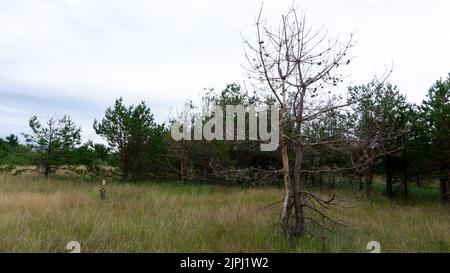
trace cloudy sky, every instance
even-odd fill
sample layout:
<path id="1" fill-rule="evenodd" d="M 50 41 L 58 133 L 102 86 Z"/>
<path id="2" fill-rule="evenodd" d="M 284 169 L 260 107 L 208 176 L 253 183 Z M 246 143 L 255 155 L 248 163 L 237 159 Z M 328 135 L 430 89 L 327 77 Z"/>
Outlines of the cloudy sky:
<path id="1" fill-rule="evenodd" d="M 252 38 L 255 18 L 261 4 L 261 0 L 176 0 L 0 0 L 0 136 L 27 131 L 27 121 L 32 114 L 44 119 L 56 114 L 69 113 L 83 128 L 83 137 L 99 140 L 91 128 L 92 120 L 101 118 L 105 108 L 113 103 L 115 98 L 122 96 L 128 105 L 144 100 L 150 105 L 158 121 L 166 121 L 171 107 L 182 104 L 187 97 L 197 97 L 205 87 L 223 88 L 226 83 L 237 82 L 243 84 L 246 78 L 241 65 L 245 64 L 241 34 Z M 283 11 L 294 5 L 304 10 L 311 24 L 319 28 L 323 26 L 331 32 L 343 36 L 353 32 L 358 43 L 352 52 L 356 59 L 350 69 L 351 76 L 349 85 L 367 82 L 386 65 L 394 64 L 394 72 L 391 79 L 411 101 L 420 102 L 433 82 L 450 72 L 450 0 L 340 0 L 307 0 L 295 1 L 265 0 L 265 16 L 275 23 Z"/>

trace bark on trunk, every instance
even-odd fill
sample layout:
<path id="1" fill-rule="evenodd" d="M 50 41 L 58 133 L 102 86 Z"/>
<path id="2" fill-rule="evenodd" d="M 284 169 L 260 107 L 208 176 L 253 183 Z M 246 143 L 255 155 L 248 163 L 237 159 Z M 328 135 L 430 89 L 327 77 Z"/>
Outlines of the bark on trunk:
<path id="1" fill-rule="evenodd" d="M 286 142 L 284 134 L 285 120 L 285 110 L 282 105 L 281 114 L 281 118 L 279 127 L 280 141 L 280 150 L 282 159 L 283 175 L 283 179 L 285 190 L 285 195 L 281 217 L 281 223 L 283 231 L 287 234 L 289 234 L 289 220 L 291 215 L 293 202 L 293 192 L 290 177 L 289 163 L 287 147 L 286 146 Z"/>
<path id="2" fill-rule="evenodd" d="M 287 233 L 289 232 L 289 219 L 291 214 L 293 201 L 293 194 L 292 187 L 290 179 L 289 168 L 288 155 L 286 146 L 283 144 L 281 144 L 281 152 L 283 167 L 283 178 L 285 190 L 285 196 L 281 217 L 281 221 L 283 230 Z"/>
<path id="3" fill-rule="evenodd" d="M 302 155 L 303 149 L 301 141 L 301 117 L 298 117 L 296 123 L 297 129 L 296 131 L 295 152 L 294 181 L 294 196 L 295 218 L 295 226 L 291 230 L 289 235 L 294 236 L 294 237 L 303 234 L 304 224 L 303 206 L 301 198 L 302 184 L 301 178 L 302 178 L 301 174 L 302 170 Z"/>
<path id="4" fill-rule="evenodd" d="M 299 108 L 296 117 L 295 155 L 294 176 L 294 185 L 290 183 L 289 169 L 288 152 L 287 154 L 286 140 L 284 136 L 284 119 L 286 112 L 286 108 L 281 109 L 283 112 L 282 119 L 280 123 L 280 130 L 282 146 L 282 157 L 283 161 L 284 177 L 286 192 L 284 207 L 282 215 L 282 222 L 284 231 L 290 236 L 295 237 L 302 234 L 304 227 L 304 220 L 303 207 L 301 197 L 302 186 L 301 181 L 302 161 L 302 154 L 303 150 L 301 137 L 303 104 L 304 91 L 300 98 Z M 291 228 L 289 225 L 289 220 L 292 209 L 294 209 L 295 223 Z M 286 92 L 283 92 L 283 106 L 286 98 Z"/>
<path id="5" fill-rule="evenodd" d="M 302 120 L 304 97 L 306 90 L 304 89 L 301 94 L 296 117 L 296 126 L 295 131 L 296 135 L 295 140 L 295 155 L 294 178 L 294 196 L 295 218 L 295 226 L 291 229 L 290 236 L 297 236 L 302 234 L 304 230 L 304 217 L 303 206 L 301 198 L 302 186 L 301 174 L 302 168 L 302 157 L 303 153 L 302 136 Z"/>
<path id="6" fill-rule="evenodd" d="M 296 158 L 295 162 L 294 175 L 294 195 L 295 217 L 295 226 L 292 230 L 290 235 L 295 236 L 299 235 L 303 232 L 304 228 L 304 218 L 303 207 L 301 197 L 302 186 L 301 179 L 301 168 L 302 152 L 302 148 L 301 143 L 297 143 Z"/>

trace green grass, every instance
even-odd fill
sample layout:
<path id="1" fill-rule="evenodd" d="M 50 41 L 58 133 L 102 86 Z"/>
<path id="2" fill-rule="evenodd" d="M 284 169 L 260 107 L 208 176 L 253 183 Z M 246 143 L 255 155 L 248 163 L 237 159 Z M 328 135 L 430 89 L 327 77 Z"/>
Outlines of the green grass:
<path id="1" fill-rule="evenodd" d="M 409 202 L 401 199 L 389 200 L 381 194 L 381 186 L 377 185 L 373 200 L 369 203 L 362 192 L 348 187 L 338 188 L 338 198 L 345 200 L 345 208 L 339 208 L 331 212 L 334 217 L 347 224 L 349 228 L 337 230 L 335 235 L 308 223 L 309 234 L 294 240 L 285 238 L 277 222 L 280 209 L 280 204 L 263 210 L 257 209 L 282 199 L 283 193 L 281 188 L 244 188 L 197 184 L 193 185 L 170 182 L 143 182 L 132 184 L 112 183 L 108 185 L 108 199 L 101 202 L 98 191 L 101 181 L 85 181 L 78 179 L 45 178 L 34 175 L 0 175 L 0 252 L 66 252 L 65 247 L 69 241 L 79 241 L 83 252 L 367 252 L 366 245 L 369 241 L 380 241 L 383 252 L 450 252 L 450 208 L 439 204 L 436 190 L 432 188 L 426 189 L 412 189 Z M 324 235 L 325 241 L 319 240 Z M 324 190 L 323 195 L 330 194 Z"/>

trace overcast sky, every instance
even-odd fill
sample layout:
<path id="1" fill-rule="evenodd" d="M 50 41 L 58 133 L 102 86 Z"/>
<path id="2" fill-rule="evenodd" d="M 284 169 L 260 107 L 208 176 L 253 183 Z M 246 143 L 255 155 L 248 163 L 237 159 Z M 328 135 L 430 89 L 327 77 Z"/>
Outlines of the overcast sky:
<path id="1" fill-rule="evenodd" d="M 112 104 L 115 98 L 122 96 L 128 105 L 144 100 L 150 105 L 158 121 L 166 121 L 171 107 L 182 104 L 187 97 L 197 97 L 206 86 L 219 89 L 232 82 L 243 84 L 246 77 L 241 65 L 245 64 L 241 34 L 253 38 L 254 20 L 262 2 L 258 0 L 182 0 L 178 1 L 160 0 L 0 0 L 0 136 L 27 131 L 27 121 L 32 114 L 45 119 L 55 114 L 68 113 L 83 127 L 83 138 L 99 141 L 92 129 L 92 120 L 101 118 L 106 107 Z M 283 11 L 294 5 L 304 10 L 311 24 L 318 28 L 323 27 L 338 35 L 355 34 L 357 44 L 352 53 L 356 58 L 351 67 L 351 84 L 367 83 L 377 73 L 383 72 L 384 65 L 394 64 L 394 72 L 391 79 L 412 102 L 420 102 L 433 82 L 450 72 L 450 0 L 340 0 L 310 0 L 294 1 L 266 0 L 264 14 L 275 22 Z"/>

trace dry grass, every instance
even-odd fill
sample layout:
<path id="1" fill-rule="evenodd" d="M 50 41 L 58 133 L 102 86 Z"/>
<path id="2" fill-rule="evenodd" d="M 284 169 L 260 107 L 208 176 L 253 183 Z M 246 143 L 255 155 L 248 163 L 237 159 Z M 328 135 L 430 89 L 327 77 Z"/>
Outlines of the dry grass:
<path id="1" fill-rule="evenodd" d="M 366 252 L 366 242 L 374 240 L 381 242 L 382 251 L 397 252 L 450 252 L 450 207 L 439 206 L 438 202 L 424 200 L 418 203 L 407 203 L 400 200 L 390 201 L 379 195 L 370 204 L 360 195 L 355 196 L 354 191 L 340 190 L 339 197 L 348 199 L 351 207 L 334 211 L 335 216 L 351 227 L 333 235 L 311 224 L 307 226 L 315 236 L 305 236 L 297 240 L 289 240 L 281 233 L 277 223 L 279 206 L 259 211 L 254 210 L 282 198 L 282 190 L 276 188 L 246 189 L 204 185 L 185 185 L 173 182 L 153 182 L 134 184 L 110 184 L 107 201 L 100 201 L 98 190 L 100 183 L 43 178 L 38 176 L 22 176 L 0 175 L 0 252 L 65 252 L 66 243 L 73 240 L 80 241 L 83 252 L 322 252 Z M 326 236 L 324 243 L 316 238 Z"/>

